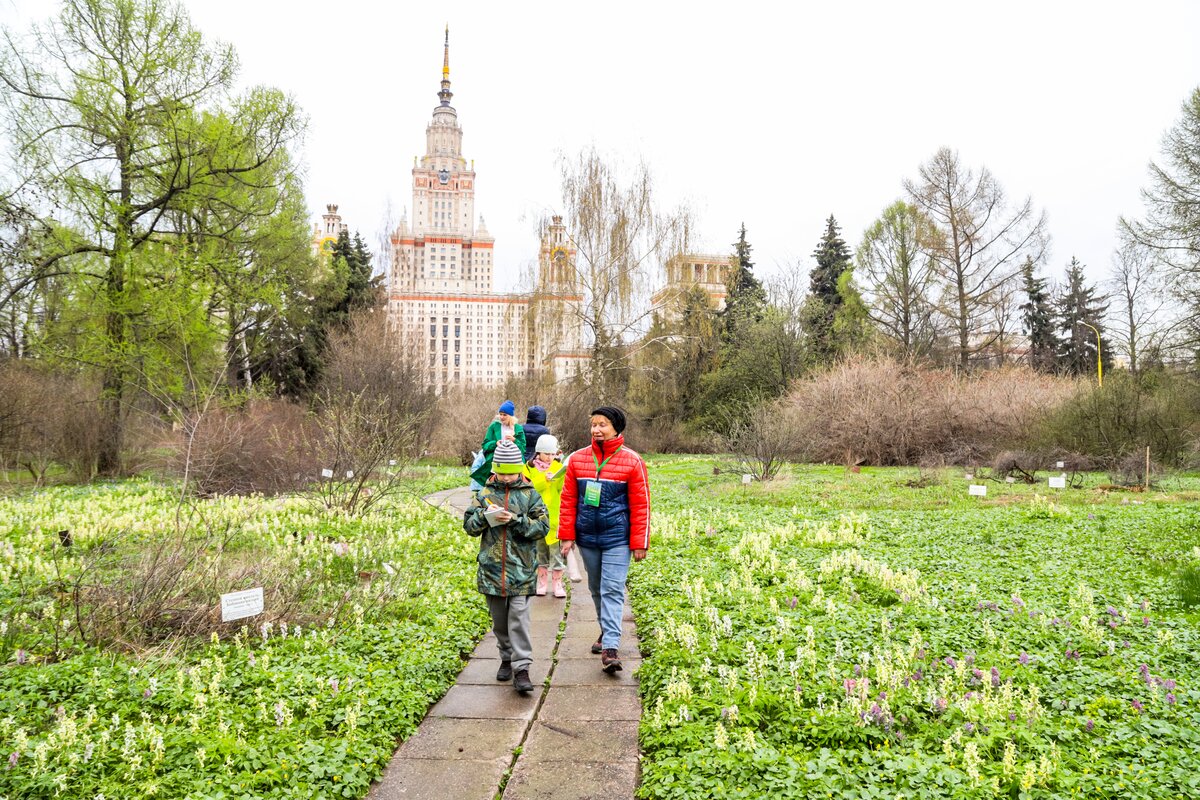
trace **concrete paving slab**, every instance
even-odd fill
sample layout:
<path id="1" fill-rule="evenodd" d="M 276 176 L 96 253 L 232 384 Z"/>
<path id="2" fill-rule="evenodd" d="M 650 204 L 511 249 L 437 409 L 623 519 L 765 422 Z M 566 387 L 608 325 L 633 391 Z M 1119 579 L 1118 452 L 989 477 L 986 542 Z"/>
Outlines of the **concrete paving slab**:
<path id="1" fill-rule="evenodd" d="M 596 631 L 586 637 L 566 637 L 559 643 L 558 654 L 558 659 L 600 659 L 599 655 L 592 654 L 590 649 L 600 631 Z M 622 658 L 629 657 L 640 657 L 640 643 L 635 636 L 623 636 L 621 645 L 618 651 Z"/>
<path id="2" fill-rule="evenodd" d="M 597 617 L 594 605 L 591 600 L 590 595 L 585 592 L 572 597 L 572 603 L 567 616 L 568 622 L 583 621 L 596 621 Z M 630 606 L 626 604 L 623 608 L 622 620 L 627 621 L 633 621 L 634 617 Z"/>
<path id="3" fill-rule="evenodd" d="M 633 720 L 616 720 L 543 722 L 535 722 L 524 744 L 521 759 L 536 762 L 569 762 L 573 764 L 588 762 L 603 763 L 638 762 L 638 722 Z"/>
<path id="4" fill-rule="evenodd" d="M 471 762 L 454 759 L 394 759 L 380 780 L 375 784 L 368 795 L 368 800 L 446 800 L 451 797 L 457 800 L 493 800 L 503 772 L 509 765 L 509 760 Z"/>
<path id="5" fill-rule="evenodd" d="M 583 638 L 592 637 L 593 642 L 600 632 L 599 623 L 593 620 L 587 621 L 568 620 L 567 627 L 563 638 Z M 637 629 L 634 621 L 622 621 L 622 637 L 634 635 Z"/>
<path id="6" fill-rule="evenodd" d="M 623 669 L 611 675 L 601 669 L 599 656 L 590 656 L 586 659 L 560 659 L 555 667 L 552 684 L 552 691 L 559 687 L 592 686 L 612 686 L 616 685 L 637 686 L 635 671 L 642 664 L 640 659 L 622 659 Z"/>
<path id="7" fill-rule="evenodd" d="M 526 761 L 522 759 L 518 763 L 503 795 L 504 800 L 614 800 L 618 798 L 634 798 L 638 779 L 638 764 L 625 762 L 605 764 L 593 763 L 580 763 L 569 766 L 556 763 Z"/>
<path id="8" fill-rule="evenodd" d="M 430 717 L 451 717 L 458 718 L 531 720 L 541 693 L 540 685 L 545 676 L 530 674 L 536 689 L 527 695 L 521 695 L 513 690 L 510 684 L 496 684 L 491 686 L 469 685 L 454 685 L 447 693 L 429 712 Z"/>
<path id="9" fill-rule="evenodd" d="M 553 620 L 556 624 L 562 620 L 564 613 L 565 600 L 551 597 L 540 597 L 534 596 L 530 609 L 530 617 L 532 621 L 543 620 Z"/>
<path id="10" fill-rule="evenodd" d="M 554 687 L 548 692 L 538 718 L 544 722 L 601 720 L 640 720 L 641 706 L 636 687 L 616 685 L 611 686 Z"/>
<path id="11" fill-rule="evenodd" d="M 471 659 L 459 674 L 456 682 L 460 685 L 506 685 L 507 682 L 500 682 L 495 679 L 495 675 L 499 667 L 500 661 L 497 657 Z M 530 668 L 531 677 L 537 683 L 537 676 L 544 676 L 548 673 L 551 663 L 548 657 L 534 660 Z"/>
<path id="12" fill-rule="evenodd" d="M 528 724 L 523 720 L 493 719 L 462 719 L 438 717 L 432 717 L 422 723 L 415 734 L 405 741 L 395 757 L 402 759 L 452 759 L 468 761 L 502 761 L 505 767 L 512 761 L 512 749 L 520 745 Z"/>

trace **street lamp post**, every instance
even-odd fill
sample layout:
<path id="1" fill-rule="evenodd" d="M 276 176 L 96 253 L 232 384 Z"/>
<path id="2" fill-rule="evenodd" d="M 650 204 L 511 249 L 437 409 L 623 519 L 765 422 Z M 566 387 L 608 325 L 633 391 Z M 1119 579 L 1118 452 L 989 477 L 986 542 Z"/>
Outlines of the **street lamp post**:
<path id="1" fill-rule="evenodd" d="M 1081 320 L 1080 323 L 1094 331 L 1096 335 L 1097 343 L 1097 368 L 1098 386 L 1102 388 L 1103 382 L 1102 357 L 1101 336 L 1100 331 L 1094 326 Z"/>

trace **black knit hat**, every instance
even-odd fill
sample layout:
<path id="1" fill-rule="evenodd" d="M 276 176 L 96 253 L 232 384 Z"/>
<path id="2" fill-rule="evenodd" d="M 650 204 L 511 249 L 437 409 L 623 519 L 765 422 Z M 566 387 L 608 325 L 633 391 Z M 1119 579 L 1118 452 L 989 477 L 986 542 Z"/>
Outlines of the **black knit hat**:
<path id="1" fill-rule="evenodd" d="M 605 417 L 611 422 L 613 427 L 618 434 L 622 433 L 626 426 L 626 418 L 624 413 L 618 408 L 611 406 L 602 406 L 595 409 L 591 412 L 591 416 L 600 415 Z"/>

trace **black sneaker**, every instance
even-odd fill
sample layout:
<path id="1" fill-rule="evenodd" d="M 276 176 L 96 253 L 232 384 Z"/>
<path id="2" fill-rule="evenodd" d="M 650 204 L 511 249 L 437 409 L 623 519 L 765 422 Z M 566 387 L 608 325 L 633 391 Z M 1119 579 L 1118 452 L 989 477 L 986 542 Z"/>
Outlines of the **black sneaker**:
<path id="1" fill-rule="evenodd" d="M 526 694 L 532 691 L 534 686 L 530 679 L 528 668 L 516 671 L 513 681 L 513 687 L 519 693 Z"/>
<path id="2" fill-rule="evenodd" d="M 502 661 L 496 674 L 496 681 L 507 682 L 513 678 L 513 672 L 511 664 L 509 661 Z"/>
<path id="3" fill-rule="evenodd" d="M 591 645 L 591 653 L 595 655 L 600 655 L 603 649 L 602 641 L 598 639 L 598 640 Z"/>
<path id="4" fill-rule="evenodd" d="M 612 674 L 623 669 L 617 650 L 612 648 L 608 648 L 603 650 L 601 657 L 602 668 L 606 673 Z"/>

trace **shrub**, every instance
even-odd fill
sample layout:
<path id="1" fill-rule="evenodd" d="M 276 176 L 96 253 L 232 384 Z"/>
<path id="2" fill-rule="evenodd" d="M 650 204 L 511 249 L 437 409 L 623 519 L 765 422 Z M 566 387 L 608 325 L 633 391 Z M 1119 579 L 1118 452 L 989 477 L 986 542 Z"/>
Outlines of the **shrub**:
<path id="1" fill-rule="evenodd" d="M 1114 465 L 1129 453 L 1140 451 L 1149 446 L 1155 460 L 1171 466 L 1182 466 L 1187 462 L 1200 429 L 1200 383 L 1188 376 L 1160 371 L 1135 376 L 1122 370 L 1108 373 L 1103 388 L 1088 384 L 1081 387 L 1063 404 L 1037 426 L 1034 441 L 1048 449 L 1061 448 L 1093 456 L 1103 464 Z"/>
<path id="2" fill-rule="evenodd" d="M 99 446 L 98 433 L 98 386 L 79 375 L 53 371 L 40 364 L 11 359 L 0 363 L 0 459 L 30 473 L 36 483 L 42 483 L 51 465 L 57 463 L 67 468 L 76 479 L 86 481 L 95 474 Z"/>
<path id="3" fill-rule="evenodd" d="M 186 416 L 169 459 L 172 471 L 186 482 L 191 490 L 202 496 L 257 493 L 270 494 L 296 490 L 318 475 L 308 444 L 313 435 L 311 416 L 300 406 L 285 399 L 252 399 L 240 406 L 233 402 Z"/>
<path id="4" fill-rule="evenodd" d="M 791 419 L 797 427 L 802 456 L 810 460 L 837 463 L 867 463 L 877 465 L 908 465 L 939 458 L 948 463 L 978 465 L 1003 446 L 1021 442 L 1030 426 L 1073 395 L 1078 384 L 1074 380 L 1042 374 L 1027 368 L 1009 367 L 968 374 L 885 359 L 859 358 L 850 359 L 799 382 L 786 397 Z"/>

